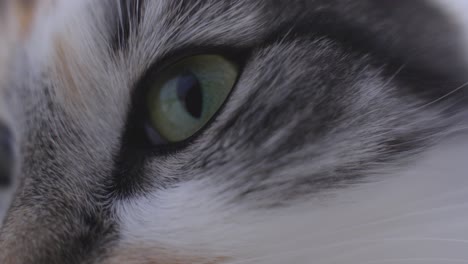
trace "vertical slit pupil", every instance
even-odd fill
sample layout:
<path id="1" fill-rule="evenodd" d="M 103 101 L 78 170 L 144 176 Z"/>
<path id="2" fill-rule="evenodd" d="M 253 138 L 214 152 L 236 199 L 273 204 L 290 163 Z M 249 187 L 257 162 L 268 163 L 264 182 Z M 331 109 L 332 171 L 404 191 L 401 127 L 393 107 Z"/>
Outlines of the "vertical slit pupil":
<path id="1" fill-rule="evenodd" d="M 201 118 L 203 107 L 203 100 L 202 89 L 199 81 L 195 74 L 188 70 L 186 70 L 179 75 L 177 83 L 177 94 L 179 99 L 184 105 L 187 111 L 193 117 L 197 119 Z"/>

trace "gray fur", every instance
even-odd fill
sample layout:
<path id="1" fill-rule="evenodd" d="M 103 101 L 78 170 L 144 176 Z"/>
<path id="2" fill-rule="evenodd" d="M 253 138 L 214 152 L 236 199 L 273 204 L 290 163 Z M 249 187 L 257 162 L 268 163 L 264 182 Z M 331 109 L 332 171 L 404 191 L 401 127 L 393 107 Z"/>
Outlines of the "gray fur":
<path id="1" fill-rule="evenodd" d="M 34 43 L 49 43 L 34 34 L 30 44 L 25 44 L 17 58 L 9 84 L 9 114 L 14 117 L 20 154 L 16 193 L 0 236 L 0 263 L 94 263 L 106 257 L 120 238 L 120 224 L 114 205 L 197 180 L 215 188 L 227 207 L 242 205 L 254 210 L 265 208 L 276 210 L 310 199 L 329 189 L 338 189 L 373 180 L 369 175 L 382 175 L 412 162 L 422 152 L 465 125 L 466 109 L 465 66 L 462 60 L 459 38 L 449 19 L 423 1 L 294 1 L 147 1 L 139 1 L 137 10 L 118 6 L 115 1 L 93 1 L 80 7 L 57 31 L 77 30 L 71 37 L 73 62 L 86 68 L 82 73 L 72 64 L 72 74 L 79 90 L 76 100 L 70 97 L 51 56 L 34 56 Z M 187 145 L 167 152 L 140 153 L 131 146 L 127 137 L 136 90 L 142 89 L 140 79 L 157 72 L 160 66 L 175 57 L 189 55 L 192 49 L 210 53 L 213 46 L 225 50 L 248 51 L 248 57 L 234 91 L 214 121 Z"/>

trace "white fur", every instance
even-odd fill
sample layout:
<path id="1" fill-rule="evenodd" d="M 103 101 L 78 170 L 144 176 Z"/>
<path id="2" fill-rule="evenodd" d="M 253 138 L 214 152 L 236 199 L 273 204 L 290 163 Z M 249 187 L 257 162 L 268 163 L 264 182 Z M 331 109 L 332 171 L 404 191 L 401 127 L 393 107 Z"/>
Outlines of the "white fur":
<path id="1" fill-rule="evenodd" d="M 323 264 L 328 263 L 341 264 L 384 263 L 468 263 L 468 172 L 468 137 L 463 136 L 440 145 L 425 155 L 421 161 L 400 172 L 393 173 L 376 181 L 330 192 L 305 203 L 287 209 L 255 210 L 234 206 L 226 206 L 214 188 L 210 188 L 202 182 L 192 182 L 162 193 L 155 193 L 135 201 L 118 205 L 122 223 L 124 243 L 147 241 L 147 245 L 164 246 L 174 249 L 232 257 L 232 263 L 308 263 Z"/>

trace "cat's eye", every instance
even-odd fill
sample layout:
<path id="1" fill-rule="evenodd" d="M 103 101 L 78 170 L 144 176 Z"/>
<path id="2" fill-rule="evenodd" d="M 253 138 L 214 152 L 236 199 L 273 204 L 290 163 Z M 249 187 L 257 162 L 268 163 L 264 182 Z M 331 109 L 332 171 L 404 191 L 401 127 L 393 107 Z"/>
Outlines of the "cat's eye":
<path id="1" fill-rule="evenodd" d="M 181 60 L 171 65 L 157 75 L 157 78 L 150 85 L 150 89 L 147 98 L 147 106 L 149 113 L 149 121 L 150 129 L 154 130 L 164 142 L 174 143 L 183 141 L 189 138 L 205 126 L 213 117 L 221 107 L 232 89 L 238 77 L 238 69 L 236 65 L 229 60 L 219 55 L 196 55 Z"/>

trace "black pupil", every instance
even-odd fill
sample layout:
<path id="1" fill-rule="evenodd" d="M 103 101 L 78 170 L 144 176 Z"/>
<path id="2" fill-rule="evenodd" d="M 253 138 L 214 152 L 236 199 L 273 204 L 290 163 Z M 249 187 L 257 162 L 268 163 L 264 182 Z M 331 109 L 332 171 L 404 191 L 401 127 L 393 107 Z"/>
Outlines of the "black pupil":
<path id="1" fill-rule="evenodd" d="M 190 113 L 193 117 L 198 119 L 201 117 L 202 113 L 203 99 L 201 86 L 197 77 L 189 70 L 185 70 L 183 73 L 178 76 L 177 85 L 177 94 L 179 99 L 184 105 L 188 113 Z"/>

